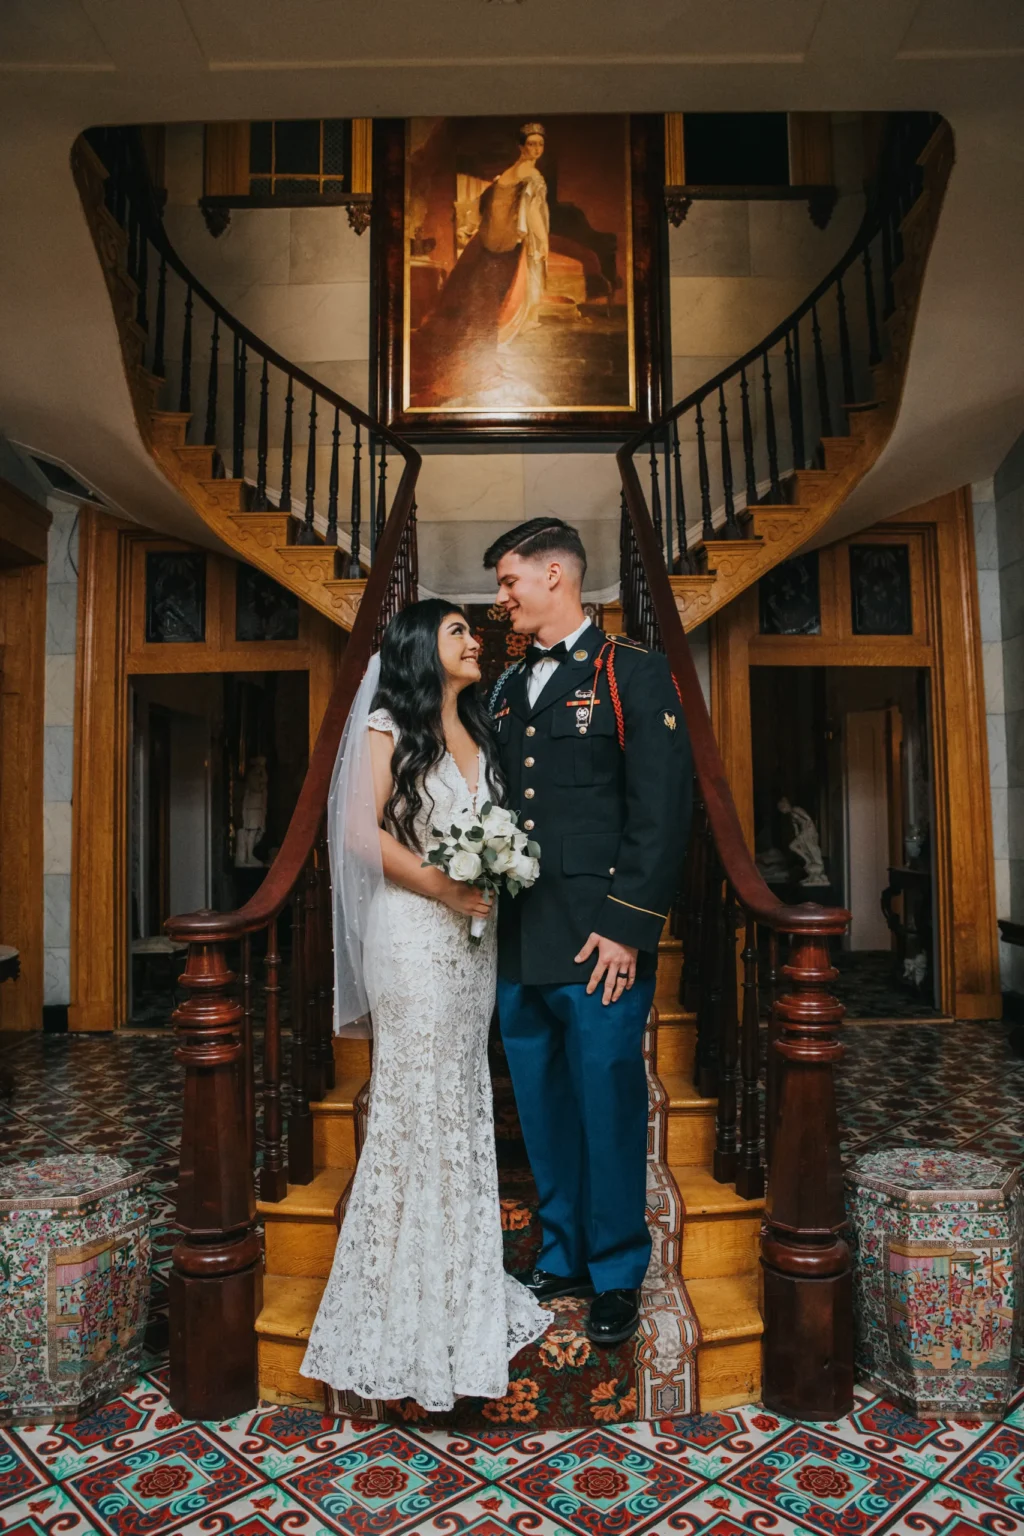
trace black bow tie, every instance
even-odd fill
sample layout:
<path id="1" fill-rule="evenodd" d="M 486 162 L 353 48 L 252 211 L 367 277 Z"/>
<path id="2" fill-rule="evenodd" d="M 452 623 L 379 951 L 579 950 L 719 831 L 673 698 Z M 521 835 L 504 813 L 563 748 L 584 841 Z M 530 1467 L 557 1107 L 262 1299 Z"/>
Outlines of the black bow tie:
<path id="1" fill-rule="evenodd" d="M 547 650 L 532 643 L 525 652 L 526 667 L 532 668 L 537 662 L 550 660 L 559 663 L 567 660 L 568 654 L 564 640 Z"/>

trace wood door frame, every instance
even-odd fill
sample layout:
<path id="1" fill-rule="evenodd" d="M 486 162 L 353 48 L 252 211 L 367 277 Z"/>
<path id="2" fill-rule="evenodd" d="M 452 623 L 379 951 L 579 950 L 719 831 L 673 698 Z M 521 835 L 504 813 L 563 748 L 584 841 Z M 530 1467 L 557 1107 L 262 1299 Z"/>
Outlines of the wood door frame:
<path id="1" fill-rule="evenodd" d="M 1002 1010 L 996 918 L 994 855 L 986 721 L 972 511 L 969 487 L 962 487 L 820 550 L 822 633 L 816 636 L 760 635 L 757 588 L 749 588 L 711 620 L 711 710 L 722 754 L 748 844 L 753 847 L 753 758 L 750 704 L 750 666 L 888 666 L 925 668 L 929 677 L 934 797 L 933 854 L 934 916 L 938 941 L 938 1006 L 958 1019 L 1000 1019 Z M 844 605 L 843 572 L 851 543 L 910 543 L 915 632 L 908 636 L 853 637 Z"/>
<path id="2" fill-rule="evenodd" d="M 128 693 L 130 678 L 137 675 L 285 671 L 308 672 L 310 749 L 315 741 L 344 646 L 344 632 L 301 601 L 299 637 L 296 641 L 235 642 L 233 573 L 239 561 L 207 550 L 207 638 L 202 644 L 147 644 L 144 631 L 144 574 L 146 550 L 189 550 L 196 547 L 162 536 L 98 510 L 83 508 L 80 523 L 72 841 L 70 1030 L 109 1031 L 125 1023 L 128 997 L 130 716 Z"/>

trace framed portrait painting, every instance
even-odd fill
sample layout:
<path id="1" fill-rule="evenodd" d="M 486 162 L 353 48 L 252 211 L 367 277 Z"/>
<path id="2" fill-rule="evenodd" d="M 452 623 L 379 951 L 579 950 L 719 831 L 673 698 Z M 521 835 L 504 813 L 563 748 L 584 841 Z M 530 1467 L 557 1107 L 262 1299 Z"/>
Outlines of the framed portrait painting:
<path id="1" fill-rule="evenodd" d="M 414 438 L 625 437 L 659 415 L 662 409 L 665 221 L 662 212 L 664 121 L 658 116 L 596 115 L 529 117 L 442 117 L 379 121 L 374 124 L 374 290 L 377 412 L 389 425 Z"/>

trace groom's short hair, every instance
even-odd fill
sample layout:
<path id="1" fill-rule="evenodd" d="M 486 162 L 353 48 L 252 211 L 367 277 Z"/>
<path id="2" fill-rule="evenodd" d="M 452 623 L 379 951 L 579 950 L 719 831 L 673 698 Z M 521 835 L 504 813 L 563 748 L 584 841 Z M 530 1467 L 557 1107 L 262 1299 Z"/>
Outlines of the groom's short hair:
<path id="1" fill-rule="evenodd" d="M 547 555 L 562 554 L 573 559 L 579 566 L 581 583 L 588 567 L 586 552 L 577 529 L 560 519 L 548 517 L 537 517 L 521 524 L 503 534 L 488 547 L 483 558 L 484 569 L 493 570 L 505 555 L 513 553 L 525 559 Z"/>

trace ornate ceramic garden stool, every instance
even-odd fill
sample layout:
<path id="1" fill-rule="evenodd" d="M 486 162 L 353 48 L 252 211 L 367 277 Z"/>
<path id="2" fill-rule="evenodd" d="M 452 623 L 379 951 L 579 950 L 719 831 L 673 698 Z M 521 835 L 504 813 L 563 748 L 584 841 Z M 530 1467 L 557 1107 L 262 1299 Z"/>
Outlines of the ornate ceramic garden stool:
<path id="1" fill-rule="evenodd" d="M 918 1418 L 964 1417 L 1000 1418 L 1013 1390 L 1013 1359 L 1020 1347 L 1024 1238 L 1024 1194 L 1017 1171 L 969 1152 L 907 1148 L 872 1153 L 861 1158 L 846 1174 L 849 1214 L 853 1230 L 857 1378 Z"/>
<path id="2" fill-rule="evenodd" d="M 150 1214 L 141 1186 L 145 1178 L 120 1159 L 94 1153 L 38 1159 L 0 1169 L 0 1422 L 72 1421 L 122 1390 L 138 1373 L 147 1318 L 150 1278 Z"/>

